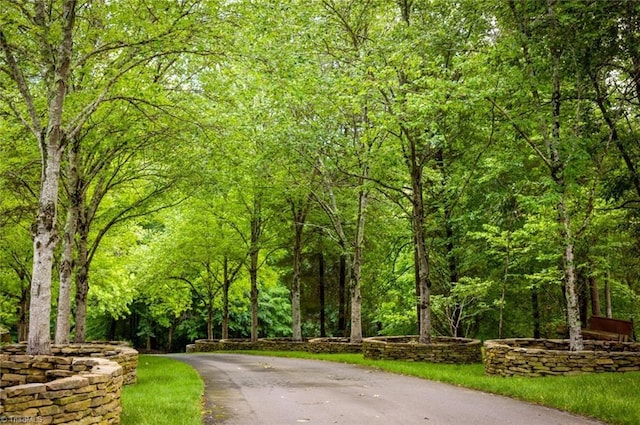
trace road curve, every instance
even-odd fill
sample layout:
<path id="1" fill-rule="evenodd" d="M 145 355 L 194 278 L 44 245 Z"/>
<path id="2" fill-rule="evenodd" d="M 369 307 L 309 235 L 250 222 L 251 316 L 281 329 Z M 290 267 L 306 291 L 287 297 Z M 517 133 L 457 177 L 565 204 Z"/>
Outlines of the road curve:
<path id="1" fill-rule="evenodd" d="M 206 410 L 205 425 L 294 425 L 304 423 L 315 425 L 345 424 L 350 425 L 603 425 L 601 422 L 516 400 L 417 378 L 403 376 L 350 365 L 322 361 L 233 354 L 175 354 L 170 357 L 192 365 L 202 376 L 206 387 Z"/>

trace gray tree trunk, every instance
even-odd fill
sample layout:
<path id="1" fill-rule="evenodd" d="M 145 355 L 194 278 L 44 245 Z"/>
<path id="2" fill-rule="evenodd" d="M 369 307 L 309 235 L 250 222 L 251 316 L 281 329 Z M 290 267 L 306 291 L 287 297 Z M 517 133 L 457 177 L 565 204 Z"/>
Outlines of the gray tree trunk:
<path id="1" fill-rule="evenodd" d="M 68 171 L 69 203 L 63 239 L 62 257 L 60 261 L 58 307 L 56 324 L 55 341 L 56 344 L 68 344 L 70 339 L 71 298 L 73 263 L 74 242 L 79 214 L 78 193 L 78 143 L 75 143 L 68 151 Z"/>
<path id="2" fill-rule="evenodd" d="M 27 354 L 36 355 L 50 354 L 50 327 L 52 271 L 55 250 L 58 240 L 56 229 L 58 189 L 61 152 L 59 148 L 60 130 L 58 125 L 52 130 L 56 135 L 49 135 L 49 142 L 43 151 L 44 155 L 41 189 L 39 199 L 39 208 L 33 245 L 34 249 L 31 288 L 29 330 Z"/>
<path id="3" fill-rule="evenodd" d="M 365 166 L 363 174 L 359 179 L 360 190 L 358 195 L 359 200 L 357 218 L 354 241 L 352 275 L 353 273 L 350 290 L 351 294 L 351 326 L 350 341 L 353 343 L 358 343 L 362 341 L 362 317 L 361 308 L 362 304 L 361 287 L 361 281 L 363 257 L 366 214 L 368 199 L 368 191 L 362 189 L 368 174 L 368 170 Z"/>
<path id="4" fill-rule="evenodd" d="M 222 323 L 221 338 L 226 340 L 229 336 L 228 332 L 229 330 L 229 291 L 231 283 L 229 277 L 229 270 L 228 257 L 225 255 L 223 262 L 223 293 L 222 298 L 223 306 Z"/>
<path id="5" fill-rule="evenodd" d="M 30 119 L 30 129 L 37 139 L 40 150 L 42 168 L 38 212 L 35 225 L 33 264 L 31 287 L 29 330 L 27 355 L 50 354 L 51 283 L 54 253 L 58 240 L 56 228 L 59 179 L 61 159 L 66 141 L 66 136 L 62 126 L 63 118 L 63 108 L 68 90 L 68 83 L 71 72 L 71 61 L 73 46 L 73 32 L 76 14 L 76 0 L 65 0 L 62 5 L 62 13 L 54 19 L 59 19 L 60 37 L 57 45 L 50 42 L 55 39 L 50 30 L 55 24 L 51 23 L 43 2 L 35 5 L 32 22 L 38 29 L 35 39 L 41 44 L 42 64 L 47 64 L 43 80 L 49 84 L 48 109 L 46 116 L 48 120 L 46 127 L 42 125 L 35 101 L 29 89 L 29 83 L 25 78 L 1 29 L 0 30 L 0 45 L 5 53 L 8 73 L 17 85 L 27 108 Z M 53 78 L 46 78 L 47 73 Z"/>
<path id="6" fill-rule="evenodd" d="M 251 341 L 255 343 L 258 339 L 258 330 L 259 326 L 258 315 L 259 304 L 258 301 L 259 293 L 257 277 L 259 264 L 260 240 L 262 229 L 261 204 L 259 198 L 254 199 L 251 223 L 251 229 L 249 253 L 249 259 L 250 263 L 249 270 L 251 286 L 251 290 L 250 294 L 251 300 L 251 315 L 252 319 L 251 330 Z"/>
<path id="7" fill-rule="evenodd" d="M 610 272 L 611 271 L 607 270 L 605 278 L 605 303 L 606 317 L 611 318 L 613 317 L 612 312 L 611 289 L 610 276 Z"/>
<path id="8" fill-rule="evenodd" d="M 78 230 L 79 235 L 78 244 L 76 279 L 76 294 L 75 329 L 74 342 L 78 343 L 85 342 L 86 338 L 86 328 L 87 300 L 89 288 L 89 270 L 88 235 L 84 228 L 86 225 L 86 220 L 81 212 L 81 217 L 79 221 Z"/>
<path id="9" fill-rule="evenodd" d="M 302 258 L 302 240 L 304 225 L 304 213 L 297 214 L 295 210 L 295 206 L 293 206 L 294 228 L 294 235 L 293 258 L 292 262 L 293 272 L 291 290 L 292 324 L 292 337 L 294 341 L 302 341 L 301 318 L 301 313 L 300 300 L 301 296 L 300 289 L 300 270 Z"/>
<path id="10" fill-rule="evenodd" d="M 574 252 L 574 245 L 571 231 L 570 222 L 564 198 L 559 206 L 562 222 L 562 229 L 565 246 L 564 253 L 564 257 L 565 293 L 567 305 L 567 321 L 569 332 L 569 342 L 571 351 L 582 351 L 584 347 L 580 323 L 575 263 Z"/>

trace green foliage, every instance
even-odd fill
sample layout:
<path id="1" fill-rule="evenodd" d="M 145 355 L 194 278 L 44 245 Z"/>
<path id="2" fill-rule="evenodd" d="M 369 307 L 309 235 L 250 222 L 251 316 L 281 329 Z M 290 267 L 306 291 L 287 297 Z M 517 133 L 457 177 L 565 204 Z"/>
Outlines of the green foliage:
<path id="1" fill-rule="evenodd" d="M 144 345 L 147 335 L 160 347 L 171 332 L 179 343 L 207 336 L 206 322 L 212 313 L 214 336 L 220 336 L 225 259 L 232 270 L 239 266 L 229 291 L 230 336 L 249 337 L 251 329 L 249 254 L 258 250 L 260 336 L 290 335 L 293 230 L 291 207 L 308 206 L 303 235 L 301 299 L 304 336 L 318 336 L 322 306 L 328 335 L 341 333 L 340 278 L 340 253 L 352 251 L 358 216 L 357 194 L 368 194 L 362 262 L 363 328 L 366 335 L 415 333 L 417 321 L 413 241 L 410 157 L 420 162 L 435 333 L 486 337 L 509 336 L 555 335 L 555 326 L 565 321 L 563 242 L 557 207 L 564 200 L 571 220 L 578 286 L 585 289 L 595 278 L 604 315 L 605 283 L 610 284 L 613 316 L 640 321 L 639 188 L 638 103 L 636 7 L 628 2 L 554 2 L 554 19 L 540 2 L 452 1 L 385 2 L 297 1 L 163 2 L 108 2 L 79 8 L 64 125 L 86 120 L 80 131 L 83 206 L 92 220 L 87 235 L 90 247 L 89 319 L 95 336 L 120 335 Z M 0 75 L 0 199 L 0 323 L 16 335 L 20 320 L 16 308 L 27 296 L 31 266 L 31 235 L 40 170 L 39 153 L 24 122 L 30 111 L 6 72 Z M 39 119 L 47 118 L 49 64 L 29 52 L 42 52 L 29 19 L 9 1 L 1 27 L 30 85 Z M 73 197 L 63 164 L 60 218 Z M 325 303 L 319 303 L 319 254 L 325 261 Z M 560 88 L 560 111 L 551 109 L 554 75 Z M 548 167 L 553 143 L 557 145 L 560 164 Z M 579 298 L 586 314 L 591 295 L 585 290 Z M 341 220 L 347 243 L 336 232 L 335 219 Z M 49 35 L 54 42 L 62 30 L 55 23 Z M 322 209 L 333 196 L 333 216 Z M 51 2 L 54 17 L 59 15 L 59 2 Z M 0 66 L 9 69 L 3 53 Z"/>
<path id="2" fill-rule="evenodd" d="M 291 336 L 292 329 L 291 326 L 291 306 L 288 288 L 281 286 L 274 286 L 272 287 L 267 287 L 260 292 L 259 303 L 260 310 L 259 311 L 260 335 L 266 337 L 286 337 Z"/>
<path id="3" fill-rule="evenodd" d="M 490 291 L 497 282 L 487 281 L 483 281 L 477 278 L 471 278 L 463 277 L 448 291 L 448 295 L 435 295 L 431 298 L 433 316 L 437 323 L 435 327 L 436 333 L 440 335 L 456 335 L 455 331 L 459 328 L 464 329 L 464 335 L 470 335 L 472 327 L 476 324 L 481 317 L 483 313 L 494 307 L 497 301 L 491 303 L 489 297 Z"/>

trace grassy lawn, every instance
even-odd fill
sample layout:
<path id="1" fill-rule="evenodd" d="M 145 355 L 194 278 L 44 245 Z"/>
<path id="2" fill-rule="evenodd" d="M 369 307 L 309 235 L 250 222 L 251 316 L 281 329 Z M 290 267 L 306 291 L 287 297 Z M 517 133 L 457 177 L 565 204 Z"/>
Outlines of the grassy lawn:
<path id="1" fill-rule="evenodd" d="M 141 355 L 139 359 L 136 384 L 125 386 L 122 393 L 122 406 L 121 425 L 198 425 L 202 424 L 202 397 L 204 389 L 204 384 L 195 370 L 190 366 L 172 359 L 157 356 Z"/>
<path id="2" fill-rule="evenodd" d="M 248 354 L 316 359 L 356 364 L 401 374 L 419 377 L 515 398 L 599 419 L 612 424 L 629 425 L 640 425 L 640 372 L 587 374 L 581 375 L 538 378 L 527 378 L 515 377 L 509 378 L 486 376 L 481 364 L 469 365 L 451 365 L 394 361 L 365 360 L 361 354 L 313 354 L 301 352 L 242 352 Z M 138 371 L 138 384 L 124 388 L 122 425 L 155 424 L 200 424 L 203 383 L 190 366 L 167 358 L 151 356 L 140 356 Z"/>

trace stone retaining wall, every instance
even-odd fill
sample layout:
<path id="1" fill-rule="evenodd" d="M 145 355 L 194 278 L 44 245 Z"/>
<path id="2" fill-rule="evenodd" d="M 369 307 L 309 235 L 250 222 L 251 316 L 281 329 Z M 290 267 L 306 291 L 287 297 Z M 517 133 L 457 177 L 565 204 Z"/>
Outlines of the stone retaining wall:
<path id="1" fill-rule="evenodd" d="M 212 340 L 204 339 L 195 341 L 195 343 L 187 346 L 187 353 L 201 352 L 255 350 L 264 351 L 304 351 L 314 353 L 358 353 L 362 352 L 362 344 L 358 343 L 350 343 L 348 338 L 317 338 L 306 341 L 294 341 L 288 338 L 263 338 L 254 343 L 247 339 L 232 339 Z"/>
<path id="2" fill-rule="evenodd" d="M 308 351 L 314 353 L 327 353 L 331 354 L 340 353 L 362 353 L 362 343 L 351 343 L 349 338 L 342 338 L 334 337 L 332 338 L 316 338 L 309 340 Z"/>
<path id="3" fill-rule="evenodd" d="M 293 341 L 290 339 L 284 338 L 266 339 L 260 339 L 254 343 L 248 339 L 230 339 L 212 340 L 204 339 L 195 341 L 194 347 L 189 350 L 192 352 L 234 351 L 252 350 L 267 351 L 306 351 L 307 341 Z"/>
<path id="4" fill-rule="evenodd" d="M 309 342 L 305 340 L 301 341 L 294 341 L 289 338 L 266 338 L 264 339 L 259 339 L 258 344 L 259 350 L 268 351 L 301 351 L 303 352 L 308 351 Z"/>
<path id="5" fill-rule="evenodd" d="M 120 424 L 121 403 L 120 399 L 123 382 L 123 369 L 117 362 L 101 358 L 88 358 L 49 356 L 35 356 L 15 354 L 0 354 L 0 423 L 28 423 L 88 425 L 93 424 Z"/>
<path id="6" fill-rule="evenodd" d="M 115 361 L 123 368 L 123 375 L 124 385 L 134 384 L 136 382 L 138 358 L 138 352 L 124 343 L 116 342 L 96 342 L 94 343 L 55 345 L 51 345 L 51 355 L 63 357 L 97 357 Z M 0 346 L 0 354 L 25 355 L 27 347 L 26 344 L 14 344 L 10 345 Z"/>
<path id="7" fill-rule="evenodd" d="M 484 355 L 483 360 L 486 373 L 491 375 L 512 376 L 528 376 L 533 377 L 549 375 L 567 375 L 583 373 L 640 371 L 640 343 L 584 340 L 584 351 L 569 351 L 569 340 L 551 339 L 513 339 L 489 340 L 484 342 Z"/>
<path id="8" fill-rule="evenodd" d="M 396 360 L 419 361 L 438 363 L 463 364 L 468 363 L 480 363 L 482 358 L 481 351 L 482 344 L 480 340 L 476 340 L 463 338 L 441 337 L 432 338 L 432 342 L 428 344 L 419 343 L 417 336 L 393 336 L 389 337 L 376 337 L 363 339 L 363 356 L 368 359 L 381 360 Z"/>

